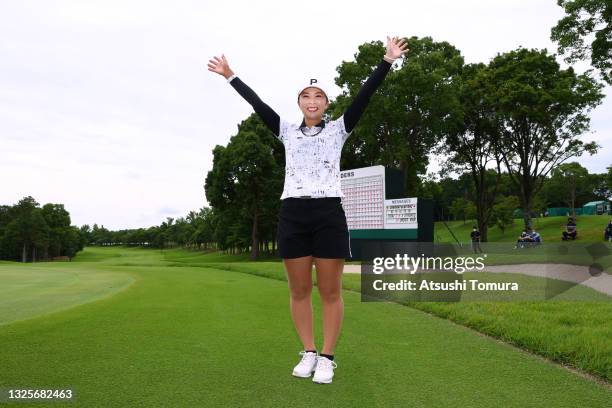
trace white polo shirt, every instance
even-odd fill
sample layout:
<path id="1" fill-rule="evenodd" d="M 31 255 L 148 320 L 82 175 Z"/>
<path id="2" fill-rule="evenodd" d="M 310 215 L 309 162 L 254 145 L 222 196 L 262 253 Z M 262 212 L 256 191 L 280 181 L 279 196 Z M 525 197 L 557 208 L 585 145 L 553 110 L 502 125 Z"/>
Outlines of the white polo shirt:
<path id="1" fill-rule="evenodd" d="M 254 109 L 268 128 L 285 145 L 286 162 L 284 189 L 280 199 L 303 196 L 322 197 L 343 197 L 340 180 L 340 157 L 342 148 L 350 133 L 347 133 L 344 121 L 345 117 L 352 132 L 368 104 L 369 100 L 390 70 L 392 63 L 384 57 L 380 61 L 376 68 L 368 78 L 341 117 L 328 123 L 320 122 L 321 127 L 315 126 L 310 129 L 304 126 L 304 121 L 299 125 L 290 123 L 282 119 L 277 113 L 261 100 L 257 94 L 234 74 L 227 80 Z"/>
<path id="2" fill-rule="evenodd" d="M 284 144 L 286 161 L 284 187 L 280 200 L 290 197 L 308 196 L 317 197 L 343 197 L 340 179 L 340 159 L 343 146 L 349 135 L 345 129 L 343 115 L 337 119 L 326 123 L 322 127 L 314 126 L 310 128 L 304 126 L 300 130 L 300 124 L 290 123 L 280 118 L 280 123 L 278 139 Z"/>

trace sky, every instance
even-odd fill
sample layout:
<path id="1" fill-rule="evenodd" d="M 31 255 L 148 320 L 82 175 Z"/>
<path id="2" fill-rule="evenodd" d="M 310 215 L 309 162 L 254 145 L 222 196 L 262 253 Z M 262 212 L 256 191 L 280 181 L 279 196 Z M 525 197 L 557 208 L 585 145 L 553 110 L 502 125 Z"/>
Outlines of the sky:
<path id="1" fill-rule="evenodd" d="M 207 70 L 208 59 L 225 54 L 232 70 L 284 119 L 297 122 L 302 120 L 294 93 L 306 77 L 319 76 L 332 85 L 336 67 L 344 61 L 353 61 L 359 45 L 376 40 L 386 43 L 386 36 L 430 36 L 436 41 L 447 41 L 461 51 L 466 63 L 487 62 L 497 54 L 521 47 L 557 50 L 550 38 L 550 30 L 564 14 L 554 0 L 488 0 L 370 1 L 335 2 L 314 0 L 306 2 L 262 1 L 83 1 L 0 1 L 0 204 L 12 205 L 30 194 L 41 204 L 61 202 L 70 213 L 72 225 L 97 224 L 112 230 L 157 226 L 168 217 L 177 218 L 208 205 L 203 186 L 207 172 L 212 168 L 212 149 L 217 145 L 225 145 L 237 131 L 237 125 L 254 111 L 221 76 Z M 606 100 L 591 112 L 591 131 L 583 136 L 584 141 L 596 140 L 602 147 L 597 155 L 580 157 L 578 161 L 591 172 L 604 172 L 612 162 L 612 93 L 606 86 Z M 440 162 L 433 157 L 428 171 L 439 170 Z M 580 63 L 574 68 L 582 73 L 589 65 Z M 341 91 L 334 85 L 330 96 L 336 97 Z M 568 65 L 556 58 L 564 69 Z"/>

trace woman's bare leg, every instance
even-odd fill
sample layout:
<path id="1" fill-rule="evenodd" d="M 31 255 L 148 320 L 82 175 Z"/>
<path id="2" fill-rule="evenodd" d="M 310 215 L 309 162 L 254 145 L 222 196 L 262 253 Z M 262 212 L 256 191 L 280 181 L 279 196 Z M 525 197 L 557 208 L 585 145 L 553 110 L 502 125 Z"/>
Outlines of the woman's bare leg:
<path id="1" fill-rule="evenodd" d="M 344 259 L 336 259 L 314 258 L 317 276 L 317 284 L 323 307 L 323 327 L 324 343 L 321 353 L 326 354 L 333 355 L 342 324 L 344 312 L 344 306 L 341 291 L 341 281 L 344 264 Z"/>
<path id="2" fill-rule="evenodd" d="M 312 350 L 316 349 L 314 342 L 313 325 L 313 317 L 311 297 L 312 289 L 312 256 L 303 257 L 283 260 L 287 274 L 290 293 L 290 306 L 292 318 L 296 329 L 305 350 Z"/>

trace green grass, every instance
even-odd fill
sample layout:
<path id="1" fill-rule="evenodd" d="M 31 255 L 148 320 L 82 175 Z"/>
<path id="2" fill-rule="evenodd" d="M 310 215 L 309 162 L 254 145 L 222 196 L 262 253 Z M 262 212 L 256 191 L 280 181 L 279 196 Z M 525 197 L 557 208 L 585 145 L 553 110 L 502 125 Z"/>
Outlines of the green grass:
<path id="1" fill-rule="evenodd" d="M 586 266 L 592 266 L 597 270 L 612 274 L 612 244 L 606 243 L 561 242 L 543 243 L 542 246 L 514 249 L 514 243 L 495 242 L 491 243 L 481 243 L 481 248 L 486 255 L 485 265 L 526 264 L 532 263 L 559 264 L 568 264 Z M 474 256 L 473 252 L 469 244 L 461 246 L 449 243 L 441 246 L 452 246 L 454 254 L 462 256 Z"/>
<path id="2" fill-rule="evenodd" d="M 578 240 L 570 242 L 605 242 L 603 232 L 605 228 L 612 216 L 585 215 L 581 216 L 577 216 Z M 534 229 L 539 232 L 545 242 L 560 242 L 562 233 L 565 229 L 567 221 L 567 217 L 563 216 L 553 216 L 555 217 L 533 218 L 533 225 Z M 514 224 L 509 227 L 503 232 L 497 227 L 493 227 L 489 228 L 488 233 L 489 242 L 514 242 L 523 230 L 523 223 L 522 219 L 515 219 Z M 467 243 L 470 241 L 470 233 L 475 222 L 473 219 L 466 222 L 460 221 L 453 221 L 447 222 L 447 224 L 460 242 Z M 446 227 L 442 222 L 436 222 L 434 230 L 434 238 L 436 242 L 456 242 Z"/>
<path id="3" fill-rule="evenodd" d="M 130 274 L 100 270 L 94 270 L 82 265 L 65 267 L 63 262 L 29 265 L 16 264 L 0 266 L 0 325 L 23 319 L 72 307 L 105 297 L 110 296 L 132 284 L 135 280 Z"/>
<path id="4" fill-rule="evenodd" d="M 556 301 L 487 302 L 467 301 L 454 303 L 448 302 L 413 302 L 399 299 L 406 305 L 456 322 L 558 362 L 584 370 L 608 381 L 612 381 L 612 303 L 608 297 L 587 287 L 549 279 L 556 286 L 565 286 Z M 206 263 L 206 258 L 215 259 L 212 255 L 201 254 L 197 256 L 188 251 L 177 249 L 164 252 L 165 259 L 172 261 L 174 265 L 210 267 L 231 271 L 242 272 L 279 280 L 287 280 L 283 264 L 275 262 Z M 518 281 L 522 286 L 531 285 L 542 293 L 547 279 L 513 274 L 466 274 L 467 279 L 477 277 L 481 280 L 501 280 L 506 275 L 507 280 Z M 343 289 L 360 292 L 361 282 L 360 274 L 343 274 Z M 312 279 L 316 284 L 316 273 Z M 197 258 L 197 264 L 191 263 Z M 564 301 L 565 297 L 573 301 Z"/>
<path id="5" fill-rule="evenodd" d="M 612 394 L 609 387 L 578 375 L 549 362 L 436 316 L 391 302 L 361 303 L 358 292 L 344 291 L 345 318 L 336 353 L 337 367 L 333 385 L 323 386 L 290 376 L 290 370 L 300 357 L 296 354 L 301 347 L 289 315 L 287 282 L 283 280 L 282 264 L 275 262 L 223 262 L 224 269 L 190 265 L 190 258 L 207 259 L 186 251 L 159 251 L 121 248 L 88 248 L 71 263 L 62 263 L 62 268 L 113 272 L 134 277 L 134 283 L 115 294 L 67 309 L 0 326 L 0 387 L 45 388 L 72 387 L 77 393 L 77 402 L 61 406 L 110 407 L 143 406 L 258 406 L 341 406 L 488 407 L 501 404 L 505 407 L 547 406 L 562 407 L 608 407 Z M 320 300 L 315 289 L 313 296 L 317 345 L 321 342 Z M 346 278 L 358 286 L 359 276 L 353 275 Z M 37 407 L 54 404 L 33 403 L 18 405 Z M 269 275 L 273 280 L 252 274 Z M 81 256 L 89 261 L 79 262 Z"/>
<path id="6" fill-rule="evenodd" d="M 526 263 L 562 263 L 588 266 L 596 264 L 597 268 L 608 273 L 612 273 L 612 243 L 603 241 L 603 230 L 609 219 L 607 216 L 593 216 L 577 216 L 579 239 L 575 241 L 561 241 L 561 232 L 564 228 L 567 217 L 547 217 L 534 219 L 534 228 L 542 235 L 544 243 L 541 247 L 513 250 L 517 238 L 523 229 L 522 220 L 515 220 L 514 225 L 503 233 L 496 227 L 489 228 L 489 242 L 481 244 L 482 248 L 488 254 L 487 265 Z M 458 252 L 466 254 L 470 253 L 470 233 L 474 222 L 452 221 L 447 224 L 463 247 L 459 247 L 447 228 L 442 222 L 436 222 L 434 235 L 435 243 L 446 243 L 456 245 Z"/>

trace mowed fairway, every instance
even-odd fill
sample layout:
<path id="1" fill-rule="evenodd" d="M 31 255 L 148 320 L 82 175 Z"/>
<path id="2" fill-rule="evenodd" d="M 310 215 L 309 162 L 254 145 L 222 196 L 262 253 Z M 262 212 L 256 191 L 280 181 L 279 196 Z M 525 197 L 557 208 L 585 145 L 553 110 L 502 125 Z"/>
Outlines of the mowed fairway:
<path id="1" fill-rule="evenodd" d="M 103 296 L 87 294 L 88 302 L 12 323 L 9 309 L 0 311 L 7 323 L 0 325 L 0 387 L 29 388 L 72 388 L 77 395 L 75 403 L 21 404 L 17 406 L 152 407 L 270 406 L 425 407 L 542 407 L 608 407 L 612 396 L 610 388 L 458 325 L 408 307 L 391 303 L 361 303 L 359 293 L 344 290 L 345 321 L 336 352 L 337 367 L 333 385 L 320 385 L 290 376 L 292 367 L 297 363 L 301 346 L 289 315 L 287 282 L 254 275 L 204 267 L 174 266 L 157 250 L 115 248 L 88 248 L 72 263 L 23 265 L 0 264 L 0 285 L 7 276 L 16 288 L 16 271 L 24 273 L 23 285 L 28 285 L 28 276 L 39 276 L 45 267 L 52 274 L 47 281 L 79 288 L 62 274 L 74 271 L 73 279 L 84 279 L 87 274 L 125 275 L 124 286 Z M 1 292 L 2 303 L 38 304 L 37 313 L 43 313 L 45 283 L 18 290 Z M 321 346 L 321 311 L 316 289 L 313 297 L 317 346 Z M 100 287 L 109 283 L 100 279 Z"/>

